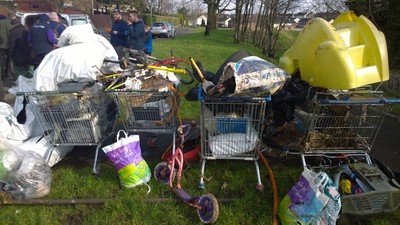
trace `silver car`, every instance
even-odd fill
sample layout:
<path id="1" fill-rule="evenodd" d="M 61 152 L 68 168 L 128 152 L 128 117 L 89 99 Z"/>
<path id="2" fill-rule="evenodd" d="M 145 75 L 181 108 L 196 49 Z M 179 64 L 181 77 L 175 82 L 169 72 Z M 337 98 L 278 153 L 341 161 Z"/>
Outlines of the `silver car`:
<path id="1" fill-rule="evenodd" d="M 174 38 L 176 35 L 174 27 L 169 23 L 167 22 L 153 22 L 152 25 L 151 30 L 153 37 L 164 37 L 168 38 L 170 37 Z"/>

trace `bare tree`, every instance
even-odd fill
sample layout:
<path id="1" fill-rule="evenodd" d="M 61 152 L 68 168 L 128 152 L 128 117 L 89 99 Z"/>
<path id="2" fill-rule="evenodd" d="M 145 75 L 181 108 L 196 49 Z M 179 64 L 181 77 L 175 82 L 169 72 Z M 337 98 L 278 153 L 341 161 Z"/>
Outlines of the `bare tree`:
<path id="1" fill-rule="evenodd" d="M 293 11 L 295 6 L 296 0 L 261 0 L 259 3 L 257 20 L 253 31 L 248 32 L 249 23 L 251 25 L 255 6 L 258 6 L 256 1 L 252 0 L 236 0 L 236 21 L 234 41 L 236 43 L 244 41 L 246 35 L 250 36 L 249 33 L 253 35 L 253 43 L 257 46 L 262 47 L 263 53 L 270 57 L 275 57 L 279 47 L 277 42 L 279 34 L 284 27 L 284 25 L 289 17 L 289 12 Z"/>
<path id="2" fill-rule="evenodd" d="M 310 7 L 308 10 L 316 12 L 331 12 L 340 13 L 345 11 L 349 9 L 348 8 L 345 3 L 345 0 L 307 0 L 307 2 Z"/>
<path id="3" fill-rule="evenodd" d="M 231 0 L 204 0 L 204 2 L 207 6 L 207 23 L 204 35 L 209 35 L 211 31 L 217 29 L 217 22 L 218 14 L 227 11 L 234 10 L 227 7 L 231 4 Z"/>
<path id="4" fill-rule="evenodd" d="M 191 23 L 195 26 L 197 26 L 197 18 L 201 15 L 202 15 L 205 10 L 203 2 L 200 0 L 195 0 L 191 2 L 187 6 L 190 10 L 188 14 L 189 20 L 193 22 Z"/>
<path id="5" fill-rule="evenodd" d="M 53 11 L 57 12 L 61 12 L 62 11 L 64 7 L 64 2 L 65 4 L 64 0 L 44 0 L 51 5 Z"/>
<path id="6" fill-rule="evenodd" d="M 92 1 L 90 0 L 74 0 L 73 3 L 73 5 L 81 10 L 85 13 L 87 14 L 91 14 L 92 10 Z"/>

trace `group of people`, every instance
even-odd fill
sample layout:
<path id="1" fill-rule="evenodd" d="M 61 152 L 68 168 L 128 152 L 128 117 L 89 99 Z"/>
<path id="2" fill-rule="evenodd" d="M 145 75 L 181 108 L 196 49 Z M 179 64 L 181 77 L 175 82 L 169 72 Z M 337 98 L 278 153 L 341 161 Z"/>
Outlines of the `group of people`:
<path id="1" fill-rule="evenodd" d="M 151 55 L 152 51 L 152 37 L 150 27 L 145 25 L 143 21 L 139 17 L 139 12 L 135 10 L 129 12 L 128 18 L 128 22 L 123 19 L 121 13 L 120 9 L 115 9 L 113 12 L 114 21 L 111 28 L 108 31 L 111 37 L 110 42 L 115 49 L 119 57 L 123 57 L 124 55 L 123 48 L 126 47 L 137 50 L 143 50 L 146 54 Z"/>
<path id="2" fill-rule="evenodd" d="M 0 69 L 1 74 L 0 85 L 0 101 L 4 101 L 4 92 L 3 81 L 8 78 L 14 79 L 14 77 L 10 77 L 13 71 L 18 75 L 22 75 L 28 78 L 33 77 L 34 71 L 47 54 L 56 48 L 59 37 L 66 28 L 66 25 L 60 22 L 61 16 L 55 12 L 47 14 L 40 14 L 33 24 L 28 28 L 22 24 L 14 12 L 9 12 L 7 17 L 0 14 Z M 146 54 L 151 55 L 152 51 L 152 38 L 150 30 L 139 17 L 139 12 L 134 10 L 129 13 L 128 22 L 123 20 L 120 9 L 115 9 L 113 12 L 114 21 L 109 32 L 111 36 L 110 42 L 114 47 L 120 58 L 124 56 L 123 48 L 126 47 L 138 50 L 143 50 Z"/>
<path id="3" fill-rule="evenodd" d="M 60 16 L 55 12 L 48 14 L 39 14 L 37 21 L 28 29 L 23 25 L 14 12 L 9 12 L 7 17 L 0 15 L 0 66 L 1 70 L 0 93 L 0 101 L 4 101 L 4 94 L 3 81 L 8 78 L 14 79 L 10 76 L 12 68 L 16 74 L 29 78 L 33 77 L 33 71 L 40 63 L 46 55 L 54 49 L 57 43 L 57 39 L 66 28 L 66 26 L 60 22 Z"/>

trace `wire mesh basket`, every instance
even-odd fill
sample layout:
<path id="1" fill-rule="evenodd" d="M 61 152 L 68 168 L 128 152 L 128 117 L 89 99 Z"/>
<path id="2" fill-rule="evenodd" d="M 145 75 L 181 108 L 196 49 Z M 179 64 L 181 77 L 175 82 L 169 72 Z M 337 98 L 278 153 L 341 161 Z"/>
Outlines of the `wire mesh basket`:
<path id="1" fill-rule="evenodd" d="M 363 97 L 351 98 L 347 100 L 321 100 L 309 101 L 302 105 L 301 110 L 297 110 L 297 114 L 306 125 L 308 129 L 308 134 L 303 142 L 302 150 L 305 152 L 368 152 L 374 141 L 378 133 L 383 121 L 384 115 L 391 110 L 393 104 L 389 104 L 381 99 L 368 97 Z"/>
<path id="2" fill-rule="evenodd" d="M 109 93 L 115 98 L 120 110 L 120 118 L 122 121 L 126 130 L 133 132 L 148 130 L 154 132 L 174 132 L 176 128 L 176 122 L 178 102 L 178 97 L 170 90 L 158 91 L 160 90 L 133 90 L 129 91 L 113 91 Z"/>
<path id="3" fill-rule="evenodd" d="M 112 130 L 117 112 L 117 108 L 113 107 L 111 101 L 103 94 L 97 94 L 92 96 L 75 93 L 47 92 L 24 93 L 29 102 L 33 106 L 35 114 L 42 129 L 45 135 L 49 140 L 52 145 L 70 145 L 74 146 L 83 145 L 96 145 L 100 143 L 105 132 Z"/>
<path id="4" fill-rule="evenodd" d="M 225 97 L 221 98 L 204 98 L 201 102 L 201 139 L 202 147 L 201 154 L 202 162 L 200 186 L 202 189 L 204 186 L 204 179 L 203 181 L 206 160 L 224 159 L 233 160 L 247 160 L 254 161 L 256 167 L 257 179 L 258 179 L 257 188 L 262 189 L 262 185 L 257 161 L 258 157 L 256 146 L 260 143 L 263 129 L 263 124 L 266 106 L 266 98 L 236 98 Z"/>

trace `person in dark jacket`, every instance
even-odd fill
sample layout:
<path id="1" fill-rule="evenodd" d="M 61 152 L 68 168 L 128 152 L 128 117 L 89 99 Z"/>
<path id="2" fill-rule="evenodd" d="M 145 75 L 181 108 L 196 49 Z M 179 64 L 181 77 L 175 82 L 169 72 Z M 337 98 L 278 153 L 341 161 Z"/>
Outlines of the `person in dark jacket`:
<path id="1" fill-rule="evenodd" d="M 32 47 L 28 40 L 28 35 L 29 33 L 27 29 L 20 23 L 19 19 L 15 19 L 11 21 L 12 28 L 9 33 L 8 42 L 9 43 L 8 56 L 13 59 L 14 64 L 15 72 L 17 76 L 22 75 L 28 78 L 33 78 L 33 68 L 31 65 L 33 61 L 33 52 Z"/>
<path id="2" fill-rule="evenodd" d="M 116 51 L 119 57 L 123 57 L 124 55 L 122 48 L 127 47 L 127 44 L 128 24 L 122 17 L 121 12 L 118 8 L 113 11 L 113 15 L 114 21 L 112 25 L 111 29 L 109 32 L 111 36 L 110 42 Z"/>
<path id="3" fill-rule="evenodd" d="M 8 77 L 11 71 L 10 70 L 10 61 L 7 57 L 8 51 L 8 35 L 10 30 L 12 29 L 11 20 L 16 18 L 15 13 L 13 12 L 9 12 L 7 17 L 3 16 L 5 15 L 0 15 L 0 71 L 1 79 L 3 80 Z"/>
<path id="4" fill-rule="evenodd" d="M 34 61 L 35 68 L 37 67 L 46 55 L 54 49 L 57 43 L 57 39 L 55 38 L 53 30 L 50 28 L 49 23 L 50 19 L 48 15 L 46 14 L 39 14 L 39 21 L 30 28 L 29 39 L 32 44 L 34 55 L 35 53 L 35 63 Z"/>
<path id="5" fill-rule="evenodd" d="M 145 33 L 144 22 L 140 19 L 138 18 L 139 12 L 135 10 L 134 10 L 129 13 L 129 29 L 128 44 L 130 48 L 137 50 L 144 50 L 145 46 Z"/>

